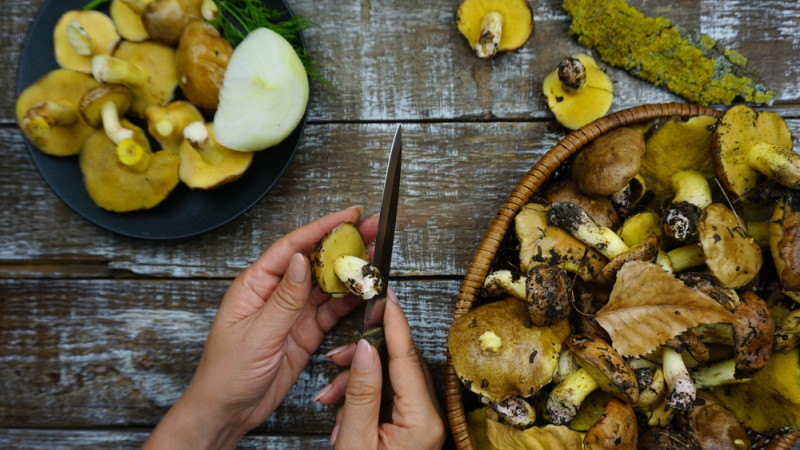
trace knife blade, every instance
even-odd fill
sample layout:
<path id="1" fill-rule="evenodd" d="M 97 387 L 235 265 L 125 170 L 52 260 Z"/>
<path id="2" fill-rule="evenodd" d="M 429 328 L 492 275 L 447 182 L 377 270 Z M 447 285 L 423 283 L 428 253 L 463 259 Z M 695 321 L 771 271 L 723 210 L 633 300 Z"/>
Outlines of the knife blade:
<path id="1" fill-rule="evenodd" d="M 402 127 L 398 125 L 391 148 L 388 166 L 385 179 L 374 252 L 372 264 L 377 267 L 384 281 L 380 291 L 374 298 L 368 301 L 365 307 L 362 336 L 368 336 L 380 327 L 380 334 L 382 335 L 383 314 L 385 307 L 389 271 L 390 271 L 398 203 L 402 156 Z"/>

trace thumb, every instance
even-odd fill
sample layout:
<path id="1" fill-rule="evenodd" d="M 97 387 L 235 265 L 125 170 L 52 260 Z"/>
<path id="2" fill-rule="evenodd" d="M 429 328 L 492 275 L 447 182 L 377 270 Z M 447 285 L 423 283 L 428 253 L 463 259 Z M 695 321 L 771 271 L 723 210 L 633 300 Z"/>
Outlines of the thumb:
<path id="1" fill-rule="evenodd" d="M 379 417 L 381 402 L 382 371 L 379 357 L 375 348 L 364 339 L 360 339 L 356 347 L 349 373 L 349 379 L 345 393 L 345 400 L 342 409 L 342 416 L 336 441 L 336 448 L 377 448 Z"/>
<path id="2" fill-rule="evenodd" d="M 295 253 L 291 258 L 285 274 L 278 284 L 260 312 L 259 321 L 268 321 L 270 326 L 263 329 L 269 330 L 272 335 L 283 339 L 292 329 L 310 297 L 311 287 L 309 262 L 301 253 Z"/>

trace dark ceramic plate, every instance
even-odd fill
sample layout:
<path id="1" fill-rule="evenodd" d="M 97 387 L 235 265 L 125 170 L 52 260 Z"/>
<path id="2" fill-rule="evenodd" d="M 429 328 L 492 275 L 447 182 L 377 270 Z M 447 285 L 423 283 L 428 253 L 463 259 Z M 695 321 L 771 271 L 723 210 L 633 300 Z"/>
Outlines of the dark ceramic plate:
<path id="1" fill-rule="evenodd" d="M 282 175 L 293 159 L 301 138 L 307 117 L 307 113 L 290 136 L 279 145 L 256 154 L 251 167 L 239 180 L 210 191 L 194 191 L 180 183 L 166 200 L 153 209 L 123 213 L 110 212 L 97 207 L 86 192 L 76 157 L 53 157 L 42 152 L 26 139 L 26 144 L 33 162 L 45 181 L 59 198 L 79 215 L 98 226 L 125 236 L 148 239 L 178 239 L 202 234 L 228 223 L 247 211 L 264 197 Z M 69 10 L 82 8 L 90 0 L 47 0 L 31 25 L 21 54 L 17 77 L 17 94 L 49 71 L 57 68 L 53 50 L 52 31 L 61 14 Z M 269 9 L 285 12 L 284 18 L 291 18 L 292 12 L 284 0 L 262 0 Z M 303 37 L 299 35 L 296 43 L 305 48 Z"/>

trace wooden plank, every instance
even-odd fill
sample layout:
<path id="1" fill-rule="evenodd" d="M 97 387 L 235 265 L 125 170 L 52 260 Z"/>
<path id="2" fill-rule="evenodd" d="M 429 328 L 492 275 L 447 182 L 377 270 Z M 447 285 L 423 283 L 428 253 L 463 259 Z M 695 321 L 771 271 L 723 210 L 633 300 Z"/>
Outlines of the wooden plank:
<path id="1" fill-rule="evenodd" d="M 131 280 L 122 282 L 105 280 L 54 280 L 46 284 L 25 280 L 0 280 L 0 405 L 0 423 L 9 428 L 152 427 L 186 388 L 195 368 L 220 299 L 229 284 L 228 280 Z M 273 433 L 328 433 L 333 426 L 336 408 L 311 403 L 314 394 L 334 378 L 340 369 L 321 356 L 329 350 L 350 341 L 362 317 L 356 312 L 341 323 L 327 338 L 281 406 L 259 431 Z M 419 280 L 393 282 L 413 330 L 415 340 L 430 367 L 443 402 L 446 335 L 459 282 Z"/>
<path id="2" fill-rule="evenodd" d="M 536 26 L 532 40 L 514 55 L 502 55 L 491 61 L 476 59 L 456 29 L 453 16 L 458 2 L 441 0 L 430 2 L 392 1 L 349 2 L 299 0 L 289 2 L 295 11 L 320 25 L 305 31 L 304 36 L 323 76 L 335 85 L 334 90 L 314 81 L 310 113 L 311 121 L 479 120 L 495 118 L 524 120 L 550 118 L 541 91 L 541 82 L 547 72 L 564 56 L 584 50 L 568 33 L 569 19 L 558 0 L 537 1 L 534 6 Z M 649 15 L 662 15 L 685 28 L 698 29 L 730 47 L 739 50 L 763 70 L 766 81 L 778 91 L 776 109 L 789 112 L 796 108 L 800 91 L 795 82 L 799 74 L 793 57 L 800 52 L 800 32 L 795 18 L 800 14 L 800 5 L 792 0 L 773 0 L 762 2 L 711 0 L 663 3 L 633 0 L 629 2 Z M 28 27 L 42 0 L 16 1 L 6 6 L 10 14 L 0 19 L 7 47 L 3 54 L 0 81 L 0 123 L 13 123 L 13 94 L 15 86 L 16 65 Z M 613 109 L 621 109 L 643 103 L 676 100 L 674 95 L 629 76 L 619 69 L 609 69 L 618 92 Z"/>

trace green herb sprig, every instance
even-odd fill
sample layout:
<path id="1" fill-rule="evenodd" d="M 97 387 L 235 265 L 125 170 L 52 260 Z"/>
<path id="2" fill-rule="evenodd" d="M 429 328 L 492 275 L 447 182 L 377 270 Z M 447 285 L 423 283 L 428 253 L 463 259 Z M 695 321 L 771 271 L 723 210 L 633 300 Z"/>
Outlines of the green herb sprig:
<path id="1" fill-rule="evenodd" d="M 82 8 L 84 10 L 94 10 L 107 3 L 110 3 L 111 0 L 93 0 Z"/>
<path id="2" fill-rule="evenodd" d="M 222 35 L 235 47 L 252 31 L 261 27 L 267 28 L 277 33 L 290 42 L 305 68 L 308 75 L 330 87 L 331 83 L 323 79 L 315 67 L 315 62 L 306 49 L 294 42 L 300 31 L 318 25 L 302 16 L 297 15 L 284 19 L 286 13 L 270 9 L 265 6 L 262 0 L 214 0 L 221 12 L 218 17 L 210 21 L 215 26 L 219 28 Z"/>

